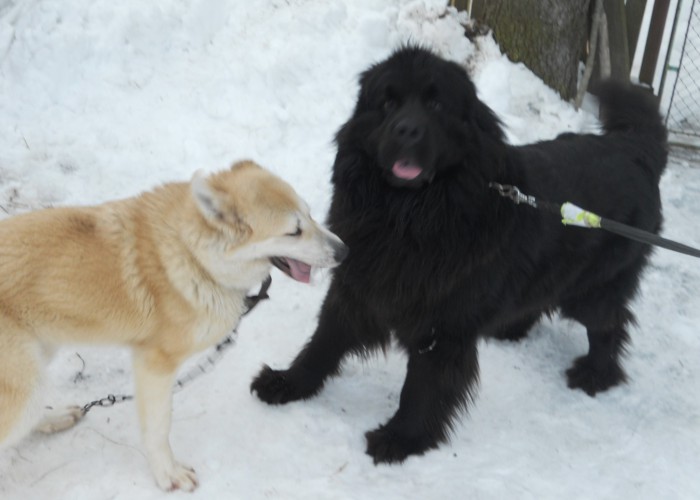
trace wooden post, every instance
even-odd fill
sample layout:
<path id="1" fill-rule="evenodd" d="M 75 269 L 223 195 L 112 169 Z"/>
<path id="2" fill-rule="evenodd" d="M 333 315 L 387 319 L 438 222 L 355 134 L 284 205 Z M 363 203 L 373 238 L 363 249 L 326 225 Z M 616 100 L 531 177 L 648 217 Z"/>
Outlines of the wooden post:
<path id="1" fill-rule="evenodd" d="M 643 17 L 647 2 L 646 0 L 627 0 L 625 8 L 626 14 L 627 29 L 629 53 L 630 62 L 634 59 L 634 54 L 638 41 Z"/>
<path id="2" fill-rule="evenodd" d="M 611 78 L 621 81 L 629 81 L 630 66 L 629 45 L 624 0 L 605 0 L 604 5 L 608 28 L 608 35 L 610 50 Z"/>
<path id="3" fill-rule="evenodd" d="M 471 2 L 471 0 L 450 0 L 449 4 L 451 5 L 449 6 L 455 7 L 459 10 L 464 11 L 468 11 L 469 9 L 469 5 Z"/>
<path id="4" fill-rule="evenodd" d="M 650 26 L 639 77 L 640 82 L 645 83 L 652 87 L 655 74 L 656 66 L 660 51 L 664 31 L 670 5 L 670 0 L 655 0 L 652 12 L 651 22 Z"/>

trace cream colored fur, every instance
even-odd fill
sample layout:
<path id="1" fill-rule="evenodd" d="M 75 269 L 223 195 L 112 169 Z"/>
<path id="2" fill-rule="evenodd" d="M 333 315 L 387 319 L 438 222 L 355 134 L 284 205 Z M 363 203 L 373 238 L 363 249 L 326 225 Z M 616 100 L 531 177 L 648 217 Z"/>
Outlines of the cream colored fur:
<path id="1" fill-rule="evenodd" d="M 51 208 L 0 221 L 0 443 L 11 444 L 29 431 L 41 402 L 39 391 L 50 352 L 64 342 L 125 344 L 133 347 L 137 405 L 144 446 L 157 483 L 163 489 L 193 490 L 198 483 L 193 469 L 175 460 L 170 447 L 171 391 L 178 367 L 192 354 L 218 342 L 235 328 L 245 309 L 244 299 L 248 290 L 258 285 L 270 273 L 270 256 L 290 257 L 321 268 L 337 265 L 336 253 L 342 242 L 311 219 L 305 204 L 285 182 L 248 160 L 209 177 L 197 173 L 190 183 L 171 183 L 133 198 L 85 208 Z M 82 416 L 75 409 L 39 422 L 41 430 L 49 432 L 70 427 Z"/>

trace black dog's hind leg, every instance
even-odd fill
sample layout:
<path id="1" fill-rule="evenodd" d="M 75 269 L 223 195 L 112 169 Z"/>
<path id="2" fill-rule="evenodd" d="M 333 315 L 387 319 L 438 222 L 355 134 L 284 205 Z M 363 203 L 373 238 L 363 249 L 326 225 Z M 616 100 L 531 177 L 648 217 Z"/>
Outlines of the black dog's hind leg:
<path id="1" fill-rule="evenodd" d="M 571 368 L 566 371 L 568 387 L 572 389 L 581 389 L 590 396 L 595 396 L 596 393 L 601 392 L 626 381 L 626 376 L 619 359 L 630 337 L 623 326 L 608 330 L 588 330 L 589 350 L 588 354 L 580 357 L 575 360 Z"/>
<path id="2" fill-rule="evenodd" d="M 604 283 L 596 283 L 592 287 L 590 282 L 578 287 L 587 290 L 584 294 L 573 294 L 561 304 L 561 313 L 581 323 L 587 330 L 589 349 L 587 354 L 576 359 L 566 373 L 569 388 L 582 390 L 592 396 L 628 380 L 620 362 L 630 341 L 630 337 L 627 330 L 628 326 L 635 323 L 634 315 L 627 306 L 637 292 L 641 272 L 647 261 L 647 252 L 642 252 L 631 258 L 610 278 Z M 598 262 L 591 263 L 592 268 L 605 268 L 611 266 L 607 256 Z M 635 248 L 639 252 L 638 242 L 627 242 L 628 250 L 619 255 L 630 255 Z M 597 273 L 592 273 L 593 280 Z"/>
<path id="3" fill-rule="evenodd" d="M 421 454 L 447 440 L 453 419 L 460 409 L 464 409 L 471 398 L 478 380 L 478 367 L 476 338 L 463 338 L 452 341 L 439 339 L 431 350 L 412 349 L 409 355 L 407 374 L 401 394 L 399 408 L 396 413 L 387 423 L 372 431 L 366 433 L 367 453 L 372 456 L 375 464 L 382 462 L 402 462 L 408 455 Z"/>
<path id="4" fill-rule="evenodd" d="M 621 365 L 620 360 L 630 339 L 627 330 L 627 325 L 634 322 L 634 317 L 627 307 L 621 306 L 611 309 L 609 303 L 603 306 L 606 310 L 576 306 L 562 307 L 562 314 L 580 322 L 586 327 L 589 345 L 589 350 L 587 354 L 576 359 L 571 367 L 566 371 L 568 387 L 574 389 L 580 389 L 592 396 L 626 381 L 626 375 Z"/>
<path id="5" fill-rule="evenodd" d="M 389 339 L 389 332 L 382 330 L 369 311 L 343 294 L 332 284 L 322 307 L 317 328 L 313 336 L 296 357 L 287 370 L 273 370 L 266 364 L 251 384 L 251 390 L 257 393 L 259 399 L 270 404 L 282 404 L 292 401 L 313 397 L 320 391 L 327 377 L 337 374 L 342 359 L 349 353 L 363 354 L 387 343 Z"/>

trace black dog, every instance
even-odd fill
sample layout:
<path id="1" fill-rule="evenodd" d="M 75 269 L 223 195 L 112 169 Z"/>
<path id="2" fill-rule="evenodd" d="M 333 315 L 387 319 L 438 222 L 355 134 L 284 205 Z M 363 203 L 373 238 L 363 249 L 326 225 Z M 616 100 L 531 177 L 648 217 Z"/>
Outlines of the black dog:
<path id="1" fill-rule="evenodd" d="M 505 145 L 500 123 L 491 110 L 477 98 L 474 86 L 463 69 L 420 48 L 405 47 L 361 75 L 361 90 L 354 114 L 337 135 L 338 150 L 333 175 L 334 192 L 329 217 L 330 228 L 350 246 L 350 255 L 335 272 L 313 336 L 286 371 L 263 368 L 251 387 L 263 401 L 276 405 L 316 395 L 347 353 L 363 354 L 388 346 L 392 332 L 408 356 L 407 373 L 397 413 L 384 425 L 366 434 L 368 452 L 376 463 L 401 461 L 411 454 L 420 454 L 446 440 L 455 416 L 473 396 L 478 378 L 477 341 L 482 335 L 514 340 L 523 337 L 542 315 L 556 310 L 586 326 L 590 352 L 576 360 L 566 373 L 569 387 L 581 389 L 592 396 L 626 380 L 619 360 L 629 339 L 626 327 L 635 320 L 627 305 L 635 294 L 651 248 L 603 231 L 563 226 L 559 216 L 502 198 L 489 186 L 490 181 L 519 186 L 522 192 L 553 202 L 569 201 L 603 216 L 656 233 L 662 221 L 658 183 L 667 161 L 666 133 L 654 98 L 643 90 L 609 82 L 599 90 L 604 135 L 564 134 L 557 139 L 521 147 Z"/>

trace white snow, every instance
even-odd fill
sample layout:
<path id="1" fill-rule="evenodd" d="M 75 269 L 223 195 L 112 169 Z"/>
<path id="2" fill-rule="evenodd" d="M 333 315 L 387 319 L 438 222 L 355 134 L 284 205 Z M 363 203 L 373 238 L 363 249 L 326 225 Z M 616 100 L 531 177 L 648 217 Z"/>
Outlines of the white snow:
<path id="1" fill-rule="evenodd" d="M 329 382 L 319 398 L 281 407 L 266 406 L 249 393 L 249 383 L 263 363 L 284 368 L 313 331 L 328 279 L 308 288 L 274 272 L 270 299 L 242 322 L 237 345 L 212 371 L 175 395 L 172 441 L 175 453 L 197 469 L 202 486 L 193 494 L 159 492 L 142 455 L 133 403 L 94 409 L 80 425 L 58 436 L 32 436 L 0 454 L 0 496 L 3 500 L 64 499 L 383 499 L 692 499 L 700 493 L 700 268 L 696 259 L 657 249 L 634 306 L 638 319 L 626 365 L 632 382 L 594 398 L 567 389 L 562 371 L 588 347 L 582 326 L 558 319 L 545 322 L 520 344 L 485 342 L 480 347 L 481 383 L 477 401 L 458 426 L 452 442 L 400 466 L 375 466 L 364 452 L 364 433 L 394 414 L 405 370 L 405 357 L 394 351 L 366 362 L 349 359 L 341 376 Z M 523 66 L 510 63 L 489 38 L 474 45 L 463 36 L 463 18 L 437 0 L 270 0 L 264 3 L 227 0 L 0 0 L 0 217 L 52 205 L 91 204 L 135 194 L 166 181 L 188 179 L 196 169 L 217 170 L 239 158 L 253 158 L 287 179 L 308 201 L 316 218 L 323 219 L 330 200 L 330 170 L 334 156 L 333 135 L 351 112 L 357 92 L 356 75 L 406 40 L 423 44 L 469 67 L 482 98 L 506 121 L 512 142 L 521 143 L 551 137 L 562 131 L 595 130 L 596 122 L 588 112 L 573 110 Z M 82 404 L 110 393 L 130 393 L 132 380 L 127 350 L 77 346 L 59 351 L 49 371 L 54 390 L 47 404 Z M 662 181 L 666 217 L 665 236 L 700 247 L 700 175 L 697 158 L 674 156 Z"/>

